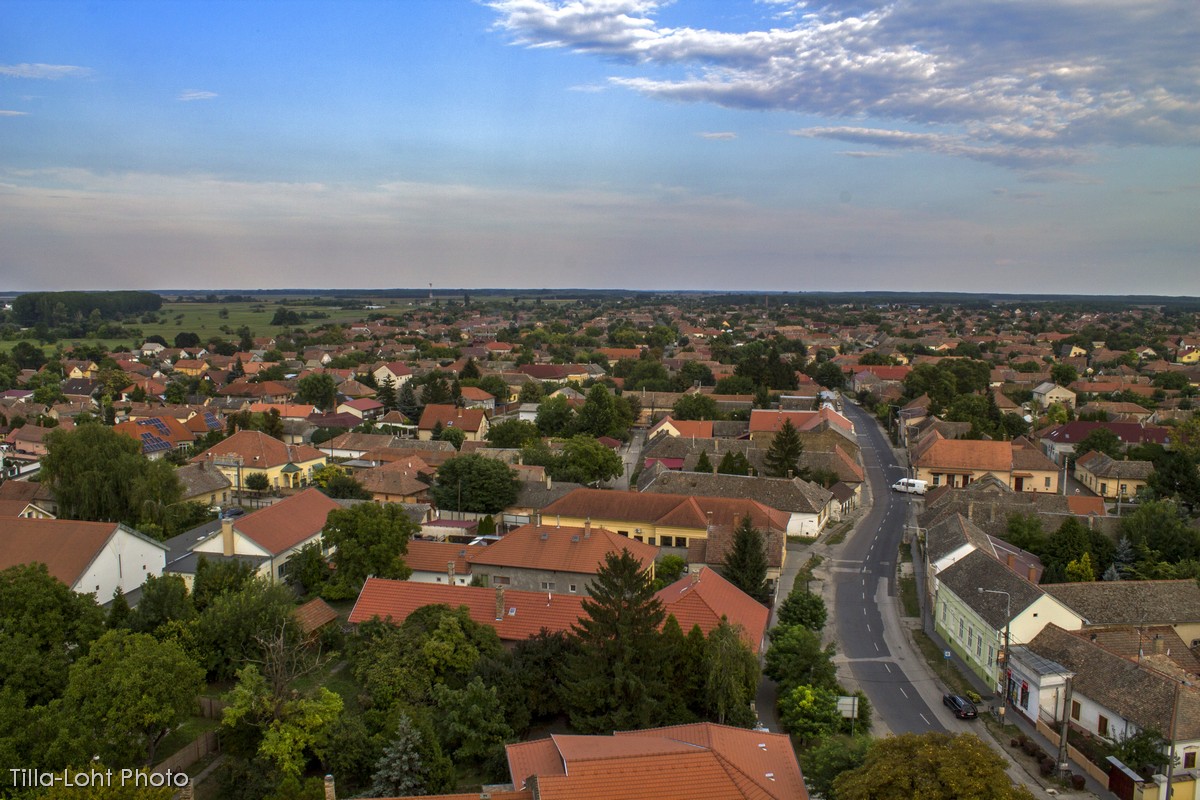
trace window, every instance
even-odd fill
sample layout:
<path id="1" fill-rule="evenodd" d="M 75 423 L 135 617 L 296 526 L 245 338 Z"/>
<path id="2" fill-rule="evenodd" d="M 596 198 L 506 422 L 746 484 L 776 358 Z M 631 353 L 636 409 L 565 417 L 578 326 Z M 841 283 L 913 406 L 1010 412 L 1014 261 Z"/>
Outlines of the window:
<path id="1" fill-rule="evenodd" d="M 1107 482 L 1101 482 L 1100 487 L 1099 494 L 1102 496 L 1107 495 Z"/>
<path id="2" fill-rule="evenodd" d="M 932 485 L 936 487 L 941 484 L 941 474 L 933 474 L 933 478 Z"/>
<path id="3" fill-rule="evenodd" d="M 1029 703 L 1030 693 L 1028 684 L 1022 681 L 1020 695 L 1020 704 L 1022 708 L 1029 709 Z"/>
<path id="4" fill-rule="evenodd" d="M 1105 716 L 1101 715 L 1098 718 L 1098 724 L 1097 728 L 1099 735 L 1106 737 L 1108 736 L 1109 721 Z"/>
<path id="5" fill-rule="evenodd" d="M 552 581 L 541 581 L 540 586 L 541 590 L 546 591 L 554 591 L 556 583 Z"/>
<path id="6" fill-rule="evenodd" d="M 491 580 L 493 585 L 498 586 L 507 586 L 511 584 L 511 579 L 507 576 L 492 576 Z"/>
<path id="7" fill-rule="evenodd" d="M 958 637 L 961 641 L 964 631 L 964 620 L 960 617 L 958 621 Z"/>
<path id="8" fill-rule="evenodd" d="M 620 530 L 619 529 L 618 534 L 624 537 L 628 538 L 629 534 L 629 532 L 624 530 Z"/>
<path id="9" fill-rule="evenodd" d="M 1071 704 L 1071 718 L 1076 721 L 1079 721 L 1081 711 L 1080 702 L 1073 700 Z"/>
<path id="10" fill-rule="evenodd" d="M 1123 496 L 1128 494 L 1127 488 L 1127 484 L 1119 484 L 1119 494 Z"/>
<path id="11" fill-rule="evenodd" d="M 577 585 L 573 583 L 569 584 L 569 590 L 572 594 L 577 592 Z"/>
<path id="12" fill-rule="evenodd" d="M 977 658 L 982 658 L 982 645 L 983 637 L 981 636 L 976 639 L 976 654 Z"/>
<path id="13" fill-rule="evenodd" d="M 648 538 L 648 544 L 652 545 L 656 545 L 657 544 L 656 539 L 657 538 L 652 536 Z"/>
<path id="14" fill-rule="evenodd" d="M 990 667 L 994 663 L 995 657 L 994 647 L 989 644 L 988 653 L 988 658 L 987 663 Z"/>
<path id="15" fill-rule="evenodd" d="M 634 536 L 634 539 L 639 542 L 643 542 L 643 536 L 639 534 L 638 534 Z"/>
<path id="16" fill-rule="evenodd" d="M 1184 769 L 1193 769 L 1196 767 L 1197 757 L 1197 751 L 1184 752 L 1183 763 Z"/>
<path id="17" fill-rule="evenodd" d="M 1049 475 L 1044 478 L 1044 486 L 1048 491 L 1051 487 L 1051 483 L 1052 479 Z"/>

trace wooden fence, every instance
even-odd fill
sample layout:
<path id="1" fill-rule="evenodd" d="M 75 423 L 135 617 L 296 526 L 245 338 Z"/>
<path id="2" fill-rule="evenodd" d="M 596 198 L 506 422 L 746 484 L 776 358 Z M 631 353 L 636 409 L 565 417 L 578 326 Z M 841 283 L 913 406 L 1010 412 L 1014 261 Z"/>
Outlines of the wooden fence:
<path id="1" fill-rule="evenodd" d="M 1075 765 L 1079 769 L 1085 772 L 1104 786 L 1108 787 L 1109 779 L 1108 772 L 1095 764 L 1080 751 L 1068 743 L 1067 750 L 1068 757 Z M 1059 742 L 1061 732 L 1054 729 L 1039 719 L 1037 723 L 1037 730 L 1052 743 Z"/>
<path id="2" fill-rule="evenodd" d="M 204 733 L 152 768 L 151 772 L 163 773 L 167 771 L 178 772 L 184 771 L 197 761 L 220 750 L 218 733 L 215 729 Z"/>

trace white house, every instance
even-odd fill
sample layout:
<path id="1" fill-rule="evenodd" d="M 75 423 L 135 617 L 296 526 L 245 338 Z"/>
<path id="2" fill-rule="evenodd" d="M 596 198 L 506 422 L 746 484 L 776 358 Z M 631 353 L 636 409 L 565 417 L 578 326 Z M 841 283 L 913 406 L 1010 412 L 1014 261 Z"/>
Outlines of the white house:
<path id="1" fill-rule="evenodd" d="M 160 576 L 165 568 L 167 547 L 122 524 L 34 518 L 11 518 L 3 520 L 3 531 L 0 535 L 0 569 L 22 564 L 44 563 L 52 575 L 77 592 L 94 595 L 99 603 L 108 603 L 117 588 L 127 594 L 139 589 L 149 575 Z"/>

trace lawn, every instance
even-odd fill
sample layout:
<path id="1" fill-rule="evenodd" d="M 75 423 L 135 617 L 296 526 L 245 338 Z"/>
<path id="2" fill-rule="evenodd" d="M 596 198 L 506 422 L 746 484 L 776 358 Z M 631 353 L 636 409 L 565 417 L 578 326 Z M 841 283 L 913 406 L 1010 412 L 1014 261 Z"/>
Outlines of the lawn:
<path id="1" fill-rule="evenodd" d="M 898 584 L 900 592 L 900 597 L 904 616 L 913 618 L 920 617 L 920 607 L 916 580 L 912 575 L 898 578 Z"/>

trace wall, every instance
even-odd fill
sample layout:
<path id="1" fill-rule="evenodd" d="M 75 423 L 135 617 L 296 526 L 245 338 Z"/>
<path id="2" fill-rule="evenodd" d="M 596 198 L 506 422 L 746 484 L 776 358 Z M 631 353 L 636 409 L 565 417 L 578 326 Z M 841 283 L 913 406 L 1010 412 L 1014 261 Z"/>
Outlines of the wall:
<path id="1" fill-rule="evenodd" d="M 149 575 L 161 576 L 166 566 L 166 552 L 164 548 L 124 529 L 118 527 L 73 588 L 82 593 L 94 593 L 99 603 L 108 603 L 118 585 L 127 594 L 141 586 Z"/>
<path id="2" fill-rule="evenodd" d="M 483 577 L 489 586 L 495 586 L 497 577 L 509 579 L 509 583 L 504 585 L 508 588 L 538 592 L 552 592 L 556 594 L 569 594 L 588 595 L 588 584 L 595 576 L 589 574 L 526 569 L 478 564 L 473 566 L 473 572 Z M 546 588 L 545 583 L 553 584 L 553 588 Z M 570 590 L 571 584 L 576 587 L 575 592 Z"/>

